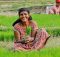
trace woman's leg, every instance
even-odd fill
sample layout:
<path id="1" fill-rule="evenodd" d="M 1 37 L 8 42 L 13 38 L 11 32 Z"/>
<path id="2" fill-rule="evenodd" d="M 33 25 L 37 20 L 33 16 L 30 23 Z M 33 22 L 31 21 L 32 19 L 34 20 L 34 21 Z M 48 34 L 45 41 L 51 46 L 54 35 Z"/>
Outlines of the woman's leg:
<path id="1" fill-rule="evenodd" d="M 49 35 L 46 31 L 45 29 L 40 29 L 42 30 L 38 30 L 36 37 L 37 40 L 33 47 L 33 49 L 37 49 L 35 50 L 40 49 L 44 47 L 47 40 L 49 36 Z"/>
<path id="2" fill-rule="evenodd" d="M 14 43 L 14 49 L 18 51 L 27 51 L 27 49 L 24 49 L 21 45 L 20 43 Z"/>

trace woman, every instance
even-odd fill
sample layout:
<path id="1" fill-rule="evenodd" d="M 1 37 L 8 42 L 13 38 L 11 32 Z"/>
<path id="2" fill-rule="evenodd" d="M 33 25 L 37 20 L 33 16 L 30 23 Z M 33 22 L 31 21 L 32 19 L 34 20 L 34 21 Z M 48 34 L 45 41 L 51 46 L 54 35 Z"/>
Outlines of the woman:
<path id="1" fill-rule="evenodd" d="M 27 8 L 21 8 L 21 9 L 20 8 L 18 14 L 19 14 L 19 19 L 15 21 L 13 24 L 13 27 L 14 27 L 14 35 L 15 35 L 15 40 L 14 40 L 14 48 L 15 48 L 15 50 L 25 50 L 26 52 L 27 50 L 33 50 L 34 49 L 34 50 L 37 50 L 41 48 L 44 46 L 49 36 L 48 34 L 44 28 L 40 30 L 38 30 L 38 27 L 35 21 L 33 21 L 29 11 Z M 29 26 L 31 29 L 30 29 L 31 30 L 30 33 L 29 33 L 29 31 L 28 31 L 28 33 L 27 32 L 26 30 L 29 30 L 29 29 L 27 29 Z M 29 34 L 28 33 L 29 33 Z M 27 34 L 28 34 L 28 35 Z"/>
<path id="2" fill-rule="evenodd" d="M 56 5 L 51 7 L 50 11 L 49 9 L 49 14 L 60 14 L 60 0 L 56 0 Z"/>

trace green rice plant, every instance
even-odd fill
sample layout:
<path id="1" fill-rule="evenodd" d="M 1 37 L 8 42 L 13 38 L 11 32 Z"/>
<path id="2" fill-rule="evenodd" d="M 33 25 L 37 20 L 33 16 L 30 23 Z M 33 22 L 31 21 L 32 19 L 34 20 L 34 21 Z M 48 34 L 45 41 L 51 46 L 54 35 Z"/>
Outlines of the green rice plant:
<path id="1" fill-rule="evenodd" d="M 53 31 L 53 36 L 58 37 L 56 36 L 60 36 L 60 29 L 56 29 L 54 30 Z"/>
<path id="2" fill-rule="evenodd" d="M 44 28 L 53 27 L 60 27 L 60 22 L 59 19 L 60 21 L 60 16 L 58 15 L 51 15 L 47 14 L 49 15 L 43 14 L 39 15 L 41 14 L 32 14 L 32 17 L 34 21 L 36 21 L 39 28 L 46 27 Z"/>
<path id="3" fill-rule="evenodd" d="M 14 40 L 14 36 L 12 31 L 1 31 L 0 34 L 0 41 L 13 41 Z"/>
<path id="4" fill-rule="evenodd" d="M 26 29 L 26 35 L 30 35 L 31 33 L 31 27 L 29 25 Z"/>
<path id="5" fill-rule="evenodd" d="M 0 32 L 0 41 L 4 41 L 4 37 L 3 34 L 4 36 L 3 32 Z"/>
<path id="6" fill-rule="evenodd" d="M 56 29 L 46 29 L 51 36 L 56 37 L 60 36 L 60 29 L 58 28 L 54 28 Z"/>

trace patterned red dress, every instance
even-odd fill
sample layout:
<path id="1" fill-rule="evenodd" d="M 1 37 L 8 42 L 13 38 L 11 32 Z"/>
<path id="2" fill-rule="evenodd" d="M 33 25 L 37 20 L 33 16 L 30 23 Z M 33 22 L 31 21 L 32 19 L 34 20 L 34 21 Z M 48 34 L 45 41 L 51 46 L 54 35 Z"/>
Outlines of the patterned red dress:
<path id="1" fill-rule="evenodd" d="M 55 6 L 52 6 L 49 12 L 49 14 L 60 14 L 60 5 L 59 7 Z"/>
<path id="2" fill-rule="evenodd" d="M 32 49 L 30 50 L 37 49 L 41 49 L 44 45 L 45 44 L 47 39 L 48 39 L 49 35 L 44 28 L 42 29 L 38 29 L 38 28 L 35 22 L 32 21 L 29 26 L 30 26 L 32 30 L 30 31 L 33 32 L 36 30 L 37 30 L 37 32 L 35 36 L 36 37 L 30 37 L 31 39 L 34 38 L 34 40 L 29 43 L 23 43 L 21 42 L 17 43 L 15 38 L 14 42 L 14 48 L 17 50 L 21 50 L 21 48 L 26 49 L 24 50 L 28 50 Z M 14 27 L 14 31 L 17 31 L 18 32 L 20 36 L 20 40 L 22 40 L 25 35 L 26 31 L 26 29 L 25 29 L 21 26 L 20 25 L 18 22 Z M 33 35 L 32 32 L 30 36 Z"/>

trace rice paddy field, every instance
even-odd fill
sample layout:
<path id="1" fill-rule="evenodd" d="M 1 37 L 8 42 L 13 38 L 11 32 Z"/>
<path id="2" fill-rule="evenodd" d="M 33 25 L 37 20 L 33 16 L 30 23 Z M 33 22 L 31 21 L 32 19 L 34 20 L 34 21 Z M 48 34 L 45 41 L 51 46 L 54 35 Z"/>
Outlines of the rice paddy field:
<path id="1" fill-rule="evenodd" d="M 10 16 L 6 15 L 8 16 L 4 15 L 0 15 L 0 57 L 60 57 L 60 16 L 58 15 L 53 15 L 39 14 L 30 14 L 32 15 L 32 19 L 36 21 L 39 28 L 43 28 L 42 27 L 46 28 L 46 29 L 51 36 L 48 41 L 45 47 L 37 51 L 36 50 L 34 51 L 14 51 L 13 46 L 13 42 L 14 38 L 13 29 L 12 25 L 14 21 L 18 19 L 18 16 Z"/>
<path id="2" fill-rule="evenodd" d="M 4 1 L 6 0 L 0 0 L 0 5 L 10 5 L 14 6 L 11 8 L 15 10 L 19 7 L 24 7 L 35 6 L 44 5 L 49 3 L 49 2 L 53 4 L 54 4 L 55 0 L 12 0 L 14 1 L 11 0 L 7 1 L 9 0 Z M 12 9 L 10 8 L 6 8 L 6 10 L 8 9 Z M 9 7 L 10 6 L 8 6 L 8 7 Z"/>

